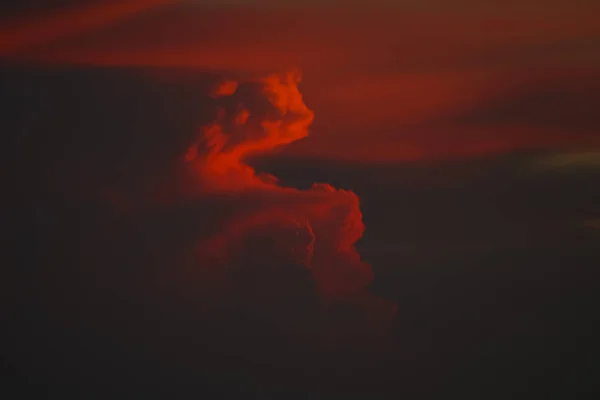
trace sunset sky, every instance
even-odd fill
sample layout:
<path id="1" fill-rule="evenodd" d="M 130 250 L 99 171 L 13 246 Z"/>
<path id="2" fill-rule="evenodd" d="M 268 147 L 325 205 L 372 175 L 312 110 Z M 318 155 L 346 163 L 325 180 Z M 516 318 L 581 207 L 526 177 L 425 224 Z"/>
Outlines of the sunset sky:
<path id="1" fill-rule="evenodd" d="M 600 5 L 599 1 L 385 0 L 360 1 L 310 0 L 24 0 L 0 7 L 0 45 L 3 169 L 12 171 L 8 228 L 17 262 L 8 274 L 6 303 L 10 322 L 4 343 L 15 343 L 5 360 L 7 374 L 16 385 L 39 383 L 51 394 L 61 393 L 74 380 L 76 394 L 99 393 L 145 393 L 140 382 L 155 381 L 167 393 L 176 386 L 178 394 L 214 389 L 212 380 L 244 390 L 326 394 L 357 391 L 400 394 L 467 390 L 484 397 L 502 387 L 510 398 L 528 385 L 532 392 L 574 393 L 586 390 L 594 351 L 590 340 L 591 303 L 597 292 L 592 274 L 600 259 Z"/>
<path id="2" fill-rule="evenodd" d="M 339 2 L 291 2 L 245 1 L 230 2 L 143 0 L 113 3 L 104 2 L 65 7 L 9 21 L 3 33 L 0 51 L 10 59 L 47 63 L 113 66 L 189 67 L 242 74 L 259 74 L 299 67 L 304 75 L 302 90 L 308 104 L 318 113 L 309 138 L 285 149 L 286 155 L 362 161 L 395 161 L 428 157 L 444 158 L 479 153 L 598 144 L 598 122 L 590 108 L 599 101 L 600 26 L 597 22 L 598 5 L 593 2 L 546 2 L 542 10 L 533 2 L 472 2 L 466 1 L 376 2 L 368 9 L 358 1 L 342 8 Z M 572 121 L 577 121 L 576 129 L 571 129 Z"/>

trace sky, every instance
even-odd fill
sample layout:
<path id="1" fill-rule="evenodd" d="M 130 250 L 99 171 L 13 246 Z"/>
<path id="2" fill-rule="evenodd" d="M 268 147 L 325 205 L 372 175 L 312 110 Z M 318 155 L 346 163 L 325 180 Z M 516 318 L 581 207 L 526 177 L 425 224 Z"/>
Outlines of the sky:
<path id="1" fill-rule="evenodd" d="M 4 51 L 16 60 L 30 60 L 45 63 L 79 63 L 104 66 L 186 67 L 229 71 L 241 74 L 259 74 L 299 67 L 305 76 L 302 91 L 309 104 L 320 112 L 312 128 L 317 133 L 287 148 L 286 155 L 374 162 L 427 158 L 446 158 L 476 153 L 503 152 L 518 148 L 538 148 L 597 145 L 598 122 L 589 106 L 597 100 L 599 33 L 594 3 L 556 3 L 542 9 L 522 3 L 503 5 L 489 2 L 487 7 L 453 6 L 451 2 L 430 2 L 416 6 L 399 2 L 390 13 L 386 6 L 367 8 L 359 3 L 343 8 L 310 3 L 291 2 L 276 7 L 268 4 L 204 6 L 205 2 L 133 1 L 114 6 L 109 3 L 87 7 L 80 5 L 66 13 L 56 10 L 27 30 L 27 19 L 6 29 Z M 573 120 L 579 120 L 577 132 L 567 129 Z M 525 111 L 522 103 L 531 105 Z"/>
<path id="2" fill-rule="evenodd" d="M 2 288 L 8 327 L 3 335 L 3 371 L 17 387 L 36 395 L 180 397 L 207 393 L 326 395 L 362 392 L 381 395 L 472 394 L 476 397 L 589 393 L 596 350 L 592 325 L 597 287 L 600 152 L 600 7 L 593 1 L 504 2 L 486 1 L 206 1 L 148 0 L 106 1 L 29 0 L 0 7 L 0 48 L 3 169 L 9 172 L 7 232 L 13 258 Z"/>
<path id="3" fill-rule="evenodd" d="M 259 74 L 299 67 L 305 76 L 302 91 L 310 105 L 320 112 L 312 128 L 317 133 L 285 149 L 288 155 L 309 157 L 347 159 L 372 162 L 424 158 L 445 158 L 481 152 L 501 152 L 518 148 L 597 145 L 597 122 L 588 106 L 597 100 L 599 33 L 594 2 L 553 3 L 543 9 L 524 3 L 500 5 L 491 1 L 477 8 L 450 2 L 398 3 L 390 13 L 387 6 L 367 8 L 359 3 L 343 8 L 314 3 L 291 2 L 276 6 L 266 3 L 227 5 L 206 2 L 132 1 L 115 6 L 105 2 L 85 8 L 82 4 L 64 11 L 49 11 L 49 17 L 30 16 L 36 27 L 29 30 L 27 19 L 6 29 L 4 51 L 11 59 L 51 63 L 79 63 L 103 66 L 191 67 L 212 70 L 225 70 L 241 74 Z M 582 120 L 576 132 L 565 128 L 573 119 Z M 521 104 L 531 105 L 525 111 Z"/>

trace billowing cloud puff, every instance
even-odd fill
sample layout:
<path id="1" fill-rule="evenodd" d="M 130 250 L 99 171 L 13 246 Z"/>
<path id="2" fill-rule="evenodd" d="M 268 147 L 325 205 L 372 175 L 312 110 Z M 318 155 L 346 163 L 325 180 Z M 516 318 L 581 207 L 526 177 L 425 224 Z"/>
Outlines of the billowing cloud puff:
<path id="1" fill-rule="evenodd" d="M 277 186 L 276 178 L 257 174 L 244 160 L 249 156 L 264 152 L 307 136 L 314 114 L 304 103 L 297 85 L 300 81 L 299 72 L 272 75 L 254 81 L 237 83 L 228 80 L 216 86 L 217 104 L 216 120 L 200 129 L 199 135 L 183 155 L 183 160 L 197 176 L 202 195 L 221 194 L 242 203 L 235 206 L 217 230 L 205 240 L 201 240 L 196 251 L 197 257 L 214 269 L 251 268 L 253 264 L 272 265 L 278 268 L 299 268 L 310 272 L 321 298 L 327 301 L 343 301 L 348 298 L 356 298 L 357 293 L 368 294 L 367 287 L 373 278 L 370 265 L 362 261 L 354 245 L 364 232 L 358 197 L 350 191 L 338 190 L 327 184 L 316 184 L 309 190 L 305 191 Z M 394 305 L 389 305 L 384 312 L 393 315 Z"/>
<path id="2" fill-rule="evenodd" d="M 313 119 L 313 114 L 304 103 L 297 86 L 300 79 L 299 72 L 293 72 L 275 75 L 239 85 L 236 81 L 227 80 L 217 85 L 210 96 L 218 99 L 217 104 L 216 120 L 210 124 L 201 128 L 197 139 L 188 149 L 184 156 L 185 161 L 193 164 L 198 171 L 206 191 L 232 190 L 260 186 L 265 183 L 262 177 L 256 176 L 251 168 L 243 162 L 244 157 L 257 153 L 264 152 L 307 136 L 309 127 Z"/>
<path id="3" fill-rule="evenodd" d="M 295 71 L 249 80 L 233 80 L 222 76 L 210 78 L 217 83 L 206 86 L 201 122 L 183 143 L 184 133 L 175 135 L 181 143 L 179 155 L 170 163 L 161 163 L 167 170 L 156 176 L 127 178 L 129 183 L 141 178 L 147 183 L 141 192 L 118 186 L 103 195 L 137 232 L 142 232 L 144 248 L 152 249 L 151 263 L 160 282 L 172 282 L 182 296 L 199 299 L 198 308 L 206 309 L 233 302 L 279 326 L 310 326 L 325 335 L 381 334 L 393 318 L 396 306 L 371 294 L 367 289 L 374 277 L 370 265 L 362 260 L 355 246 L 364 231 L 358 196 L 350 191 L 334 188 L 326 183 L 315 184 L 308 190 L 280 186 L 275 176 L 256 172 L 245 160 L 307 136 L 314 116 L 305 103 L 299 90 L 300 74 Z M 325 322 L 335 320 L 336 304 L 344 304 L 354 310 L 352 329 Z M 140 157 L 149 167 L 160 152 L 153 150 Z M 318 305 L 309 307 L 313 324 L 301 323 L 309 304 Z M 144 171 L 154 174 L 155 168 L 143 167 Z M 168 132 L 164 132 L 164 142 L 170 140 Z M 139 167 L 131 170 L 137 177 Z"/>
<path id="4" fill-rule="evenodd" d="M 357 196 L 347 191 L 334 189 L 328 185 L 316 185 L 309 191 L 265 187 L 257 191 L 246 193 L 243 197 L 247 211 L 239 212 L 225 223 L 222 230 L 199 246 L 199 255 L 201 259 L 219 260 L 218 264 L 226 267 L 240 252 L 246 241 L 251 240 L 259 232 L 269 232 L 271 240 L 269 251 L 262 253 L 266 263 L 278 259 L 282 264 L 297 265 L 310 270 L 316 280 L 321 293 L 327 298 L 338 298 L 352 292 L 364 290 L 373 278 L 370 266 L 362 261 L 353 244 L 362 236 L 364 229 Z"/>
<path id="5" fill-rule="evenodd" d="M 235 371 L 246 353 L 253 371 L 275 367 L 297 366 L 304 354 L 325 354 L 350 341 L 353 348 L 379 343 L 393 319 L 396 306 L 368 292 L 373 275 L 370 265 L 362 260 L 354 245 L 364 230 L 357 194 L 318 183 L 306 191 L 279 185 L 275 177 L 258 173 L 244 160 L 306 136 L 314 115 L 305 104 L 298 88 L 299 74 L 294 71 L 246 81 L 215 74 L 184 75 L 178 71 L 55 70 L 46 75 L 33 71 L 16 71 L 5 94 L 16 106 L 10 131 L 28 133 L 19 143 L 19 168 L 15 168 L 22 184 L 23 221 L 32 221 L 23 231 L 35 237 L 32 255 L 41 276 L 37 293 L 24 292 L 20 297 L 42 298 L 44 321 L 77 321 L 82 328 L 56 328 L 34 346 L 42 352 L 55 341 L 65 364 L 91 369 L 104 359 L 111 366 L 90 376 L 109 376 L 126 364 L 121 348 L 135 353 L 127 360 L 145 360 L 144 354 L 159 354 L 156 367 L 171 369 L 181 360 L 195 382 L 214 366 L 209 357 L 230 364 Z M 83 354 L 70 338 L 79 334 L 84 347 L 98 355 Z M 315 359 L 307 357 L 302 371 L 314 372 Z M 73 91 L 62 97 L 65 76 L 73 83 Z M 22 100 L 22 87 L 31 88 L 32 96 Z M 101 344 L 107 337 L 117 346 Z M 52 362 L 52 370 L 65 371 Z"/>

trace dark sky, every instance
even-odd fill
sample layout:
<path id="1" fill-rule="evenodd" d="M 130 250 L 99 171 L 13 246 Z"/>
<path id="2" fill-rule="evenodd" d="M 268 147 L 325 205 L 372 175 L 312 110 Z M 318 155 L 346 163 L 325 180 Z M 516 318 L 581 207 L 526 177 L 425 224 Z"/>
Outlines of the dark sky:
<path id="1" fill-rule="evenodd" d="M 555 3 L 543 10 L 527 3 L 466 7 L 466 2 L 401 3 L 370 9 L 358 2 L 351 8 L 325 7 L 315 2 L 287 7 L 207 7 L 199 2 L 136 1 L 115 3 L 31 2 L 4 8 L 0 26 L 2 164 L 8 176 L 3 203 L 7 255 L 2 278 L 2 390 L 45 398 L 136 397 L 162 398 L 285 395 L 299 398 L 361 393 L 387 398 L 423 395 L 485 398 L 582 397 L 595 392 L 597 268 L 600 263 L 600 163 L 598 98 L 598 30 L 591 3 Z"/>

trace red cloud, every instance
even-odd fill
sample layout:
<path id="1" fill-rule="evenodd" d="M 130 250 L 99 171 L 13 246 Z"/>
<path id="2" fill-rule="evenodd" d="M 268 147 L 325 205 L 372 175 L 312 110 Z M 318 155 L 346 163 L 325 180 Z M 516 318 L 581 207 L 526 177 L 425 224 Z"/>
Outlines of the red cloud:
<path id="1" fill-rule="evenodd" d="M 304 192 L 293 189 L 279 187 L 271 180 L 258 175 L 244 161 L 245 157 L 258 152 L 264 152 L 307 136 L 309 127 L 313 119 L 313 113 L 305 104 L 297 86 L 300 81 L 299 72 L 271 75 L 253 82 L 239 84 L 228 81 L 219 87 L 234 88 L 238 90 L 220 90 L 222 102 L 217 121 L 202 128 L 200 136 L 185 154 L 184 159 L 198 174 L 204 193 L 226 192 L 241 193 L 248 190 L 259 190 L 261 204 L 249 213 L 237 216 L 225 226 L 223 232 L 202 245 L 203 251 L 231 254 L 230 246 L 235 246 L 237 242 L 265 227 L 280 233 L 290 229 L 297 234 L 284 241 L 286 234 L 273 236 L 276 247 L 296 259 L 287 261 L 298 262 L 311 269 L 318 280 L 323 293 L 328 296 L 342 293 L 346 290 L 364 289 L 372 278 L 369 266 L 361 262 L 353 244 L 362 236 L 363 228 L 357 196 L 350 192 L 336 190 L 328 185 L 315 185 L 312 190 Z M 351 272 L 344 277 L 344 271 L 337 271 L 340 280 L 336 282 L 336 264 L 344 263 Z"/>
<path id="2" fill-rule="evenodd" d="M 226 80 L 221 82 L 214 87 L 211 93 L 211 97 L 216 98 L 220 97 L 227 96 L 234 94 L 238 87 L 238 82 L 231 80 Z"/>
<path id="3" fill-rule="evenodd" d="M 244 158 L 253 154 L 267 151 L 302 138 L 308 135 L 308 129 L 313 119 L 313 112 L 307 108 L 297 87 L 300 77 L 296 71 L 284 74 L 272 75 L 255 81 L 242 84 L 229 80 L 217 86 L 211 95 L 219 99 L 217 118 L 212 124 L 202 127 L 198 138 L 189 148 L 184 156 L 185 161 L 192 164 L 201 177 L 203 187 L 209 191 L 226 190 L 233 191 L 247 188 L 268 186 L 260 176 L 256 176 L 251 167 L 244 163 Z"/>
<path id="4" fill-rule="evenodd" d="M 356 311 L 356 330 L 364 331 L 366 319 L 378 322 L 369 334 L 378 333 L 393 320 L 396 306 L 370 294 L 367 288 L 373 279 L 372 267 L 362 260 L 354 245 L 360 239 L 364 230 L 358 197 L 350 191 L 336 189 L 327 184 L 316 184 L 309 190 L 281 187 L 273 176 L 256 173 L 244 160 L 249 156 L 264 152 L 306 137 L 314 115 L 306 105 L 299 90 L 300 73 L 293 71 L 245 81 L 226 80 L 211 92 L 215 109 L 215 120 L 201 127 L 196 138 L 181 155 L 180 161 L 188 177 L 186 191 L 199 201 L 198 209 L 201 215 L 189 220 L 188 224 L 200 224 L 201 235 L 195 241 L 193 256 L 186 256 L 185 281 L 191 291 L 220 287 L 219 297 L 234 298 L 244 292 L 244 302 L 263 304 L 258 308 L 261 313 L 268 307 L 263 302 L 279 303 L 287 285 L 295 285 L 287 279 L 297 273 L 311 276 L 318 297 L 327 313 L 328 305 L 340 302 L 351 305 Z M 236 276 L 260 276 L 252 281 L 257 291 L 250 290 Z M 305 286 L 303 296 L 310 296 L 310 288 Z M 334 331 L 334 335 L 354 333 Z M 206 205 L 210 199 L 218 199 L 211 205 Z"/>

